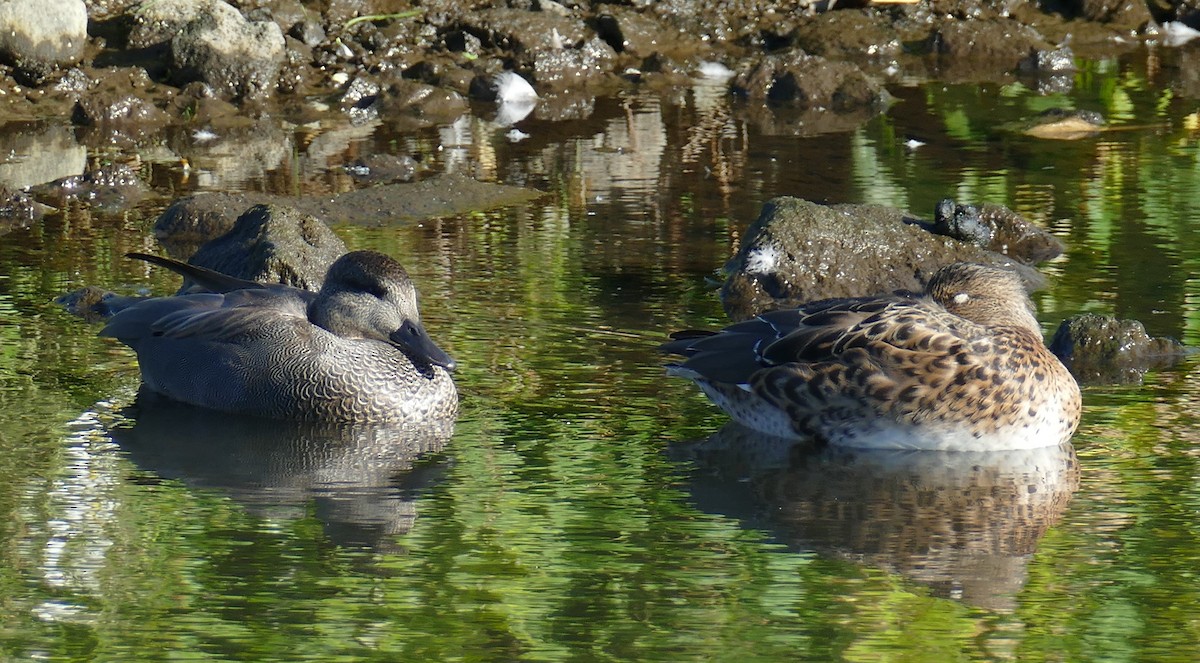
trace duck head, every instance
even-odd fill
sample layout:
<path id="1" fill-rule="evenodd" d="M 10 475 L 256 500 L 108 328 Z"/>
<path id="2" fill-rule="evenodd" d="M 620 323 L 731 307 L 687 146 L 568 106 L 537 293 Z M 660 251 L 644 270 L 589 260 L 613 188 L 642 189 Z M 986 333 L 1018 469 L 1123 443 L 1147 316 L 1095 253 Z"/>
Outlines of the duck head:
<path id="1" fill-rule="evenodd" d="M 432 366 L 440 366 L 450 371 L 455 369 L 455 361 L 431 340 L 420 321 L 416 290 L 404 268 L 389 256 L 373 251 L 355 251 L 344 255 L 331 265 L 321 289 L 308 306 L 308 315 L 311 322 L 341 337 L 377 340 L 391 344 L 405 354 L 417 368 L 427 375 L 431 375 Z"/>
<path id="2" fill-rule="evenodd" d="M 927 286 L 927 294 L 951 313 L 984 326 L 1014 326 L 1023 328 L 1040 337 L 1040 327 L 1035 316 L 1035 308 L 1017 272 L 1001 268 L 969 263 L 954 263 L 938 270 L 931 278 Z"/>

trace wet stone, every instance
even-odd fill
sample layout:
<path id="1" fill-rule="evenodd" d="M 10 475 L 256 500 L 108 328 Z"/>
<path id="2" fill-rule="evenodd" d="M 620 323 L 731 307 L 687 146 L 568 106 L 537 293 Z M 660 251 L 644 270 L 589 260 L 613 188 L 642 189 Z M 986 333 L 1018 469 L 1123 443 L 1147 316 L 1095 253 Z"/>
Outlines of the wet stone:
<path id="1" fill-rule="evenodd" d="M 0 3 L 0 57 L 16 65 L 18 73 L 31 82 L 38 83 L 60 66 L 76 63 L 82 58 L 87 40 L 87 9 L 83 0 L 8 0 Z"/>
<path id="2" fill-rule="evenodd" d="M 606 5 L 604 13 L 599 15 L 593 23 L 598 35 L 618 53 L 627 53 L 643 59 L 658 54 L 675 57 L 680 56 L 685 57 L 708 50 L 703 41 L 697 37 L 669 26 L 649 15 L 616 5 Z"/>
<path id="3" fill-rule="evenodd" d="M 38 202 L 28 192 L 12 191 L 0 185 L 0 235 L 6 234 L 18 228 L 26 227 L 53 209 Z"/>
<path id="4" fill-rule="evenodd" d="M 272 91 L 277 84 L 285 53 L 285 40 L 279 27 L 273 22 L 248 22 L 232 6 L 216 3 L 211 8 L 211 13 L 203 14 L 185 24 L 171 40 L 172 65 L 175 77 L 183 81 L 200 80 L 210 84 L 222 96 L 239 99 L 260 97 Z"/>
<path id="5" fill-rule="evenodd" d="M 803 20 L 789 36 L 793 45 L 811 54 L 833 59 L 847 59 L 855 61 L 893 58 L 903 51 L 901 40 L 891 20 L 883 14 L 845 11 L 819 13 Z"/>
<path id="6" fill-rule="evenodd" d="M 73 110 L 72 121 L 77 125 L 92 126 L 135 125 L 141 128 L 164 125 L 168 119 L 164 112 L 147 99 L 131 91 L 127 92 L 109 89 L 103 90 L 80 96 Z"/>
<path id="7" fill-rule="evenodd" d="M 374 154 L 362 157 L 347 165 L 345 169 L 356 181 L 374 183 L 401 181 L 412 181 L 419 169 L 419 163 L 409 155 L 400 156 L 385 154 Z"/>
<path id="8" fill-rule="evenodd" d="M 229 232 L 202 245 L 190 259 L 190 263 L 240 278 L 266 283 L 280 283 L 314 291 L 319 289 L 330 264 L 347 251 L 345 244 L 321 220 L 285 205 L 272 204 L 254 206 L 241 215 Z"/>
<path id="9" fill-rule="evenodd" d="M 539 50 L 533 57 L 533 75 L 540 87 L 551 89 L 573 89 L 591 84 L 594 80 L 605 76 L 609 73 L 616 54 L 609 45 L 598 38 L 594 38 L 578 49 Z"/>
<path id="10" fill-rule="evenodd" d="M 36 189 L 39 193 L 43 192 L 47 195 L 55 195 L 63 200 L 70 199 L 86 201 L 93 209 L 111 211 L 127 209 L 143 199 L 150 194 L 150 187 L 141 177 L 134 167 L 126 163 L 106 163 L 104 164 L 92 164 L 84 173 L 64 178 Z"/>
<path id="11" fill-rule="evenodd" d="M 466 98 L 453 90 L 426 84 L 415 80 L 395 79 L 380 92 L 374 102 L 373 107 L 380 115 L 390 120 L 400 116 L 407 118 L 419 118 L 425 121 L 421 124 L 448 123 L 468 112 L 469 106 Z"/>
<path id="12" fill-rule="evenodd" d="M 221 11 L 222 7 L 233 8 L 220 0 L 156 0 L 152 2 L 142 2 L 131 14 L 133 25 L 128 37 L 128 46 L 134 49 L 144 49 L 168 46 L 172 38 L 189 22 L 203 15 Z"/>
<path id="13" fill-rule="evenodd" d="M 1071 17 L 1080 17 L 1090 21 L 1106 23 L 1131 32 L 1137 31 L 1148 25 L 1153 25 L 1154 21 L 1147 3 L 1124 0 L 1066 0 L 1061 3 L 1064 14 Z"/>
<path id="14" fill-rule="evenodd" d="M 242 212 L 260 199 L 246 194 L 232 193 L 200 193 L 175 200 L 159 217 L 154 224 L 154 235 L 168 250 L 170 254 L 178 258 L 185 258 L 191 255 L 196 246 L 229 231 Z"/>
<path id="15" fill-rule="evenodd" d="M 483 45 L 513 52 L 518 55 L 527 51 L 556 50 L 582 43 L 592 35 L 587 26 L 580 20 L 548 12 L 537 12 L 515 9 L 497 8 L 468 13 L 461 20 L 462 28 L 479 39 Z"/>
<path id="16" fill-rule="evenodd" d="M 1141 322 L 1090 313 L 1085 313 L 1063 320 L 1050 343 L 1050 350 L 1059 357 L 1080 382 L 1087 384 L 1120 384 L 1140 382 L 1147 371 L 1171 366 L 1185 358 L 1191 352 L 1174 338 L 1149 336 Z"/>
<path id="17" fill-rule="evenodd" d="M 886 91 L 879 82 L 871 80 L 853 63 L 832 61 L 798 52 L 765 56 L 751 68 L 738 74 L 730 83 L 736 93 L 754 100 L 765 100 L 777 102 L 794 102 L 807 108 L 825 108 L 841 111 L 879 104 L 888 97 Z"/>
<path id="18" fill-rule="evenodd" d="M 1105 123 L 1103 118 L 1097 111 L 1053 108 L 1044 111 L 1032 120 L 1022 125 L 1022 132 L 1033 137 L 1048 139 L 1067 140 L 1075 140 L 1095 135 L 1104 128 Z"/>
<path id="19" fill-rule="evenodd" d="M 1044 284 L 1044 278 L 1035 270 L 994 252 L 925 231 L 914 217 L 900 210 L 878 205 L 822 205 L 788 196 L 766 202 L 758 219 L 748 228 L 738 253 L 724 266 L 727 277 L 720 295 L 726 312 L 733 320 L 742 320 L 766 311 L 789 307 L 824 298 L 877 295 L 898 289 L 923 290 L 927 280 L 939 267 L 961 261 L 1006 267 L 1018 272 L 1031 290 Z"/>
<path id="20" fill-rule="evenodd" d="M 1018 67 L 1020 71 L 1028 73 L 1038 73 L 1045 74 L 1049 73 L 1072 72 L 1076 70 L 1074 59 L 1074 54 L 1071 48 L 1067 46 L 1051 49 L 1035 49 L 1025 58 L 1021 60 Z"/>
<path id="21" fill-rule="evenodd" d="M 982 205 L 958 204 L 947 198 L 939 202 L 935 209 L 933 223 L 927 227 L 932 232 L 1008 256 L 1025 264 L 1034 264 L 1055 258 L 1063 252 L 1063 244 L 1058 238 L 1005 206 L 988 203 Z"/>
<path id="22" fill-rule="evenodd" d="M 982 62 L 997 62 L 1014 69 L 1029 53 L 1054 48 L 1034 28 L 1009 20 L 985 21 L 950 21 L 944 22 L 935 29 L 929 39 L 930 51 L 940 56 L 944 62 L 953 62 L 961 66 L 966 61 L 977 63 Z"/>
<path id="23" fill-rule="evenodd" d="M 957 239 L 981 247 L 987 247 L 990 243 L 994 233 L 993 229 L 982 222 L 978 208 L 972 205 L 956 205 L 952 199 L 943 199 L 936 206 L 934 224 L 932 230 L 936 233 Z"/>
<path id="24" fill-rule="evenodd" d="M 319 22 L 311 19 L 305 19 L 292 26 L 288 32 L 289 35 L 304 44 L 310 47 L 314 47 L 322 43 L 326 40 L 326 34 L 323 28 Z"/>

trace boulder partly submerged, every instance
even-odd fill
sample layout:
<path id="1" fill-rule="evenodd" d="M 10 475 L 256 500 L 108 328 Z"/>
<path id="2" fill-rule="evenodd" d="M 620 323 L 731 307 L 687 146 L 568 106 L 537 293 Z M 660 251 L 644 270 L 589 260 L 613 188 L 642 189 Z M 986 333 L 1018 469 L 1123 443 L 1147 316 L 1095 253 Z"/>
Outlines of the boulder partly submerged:
<path id="1" fill-rule="evenodd" d="M 444 174 L 416 182 L 399 182 L 362 188 L 333 196 L 285 196 L 262 193 L 203 192 L 177 200 L 155 221 L 155 236 L 178 257 L 188 256 L 196 245 L 227 232 L 246 209 L 259 204 L 285 205 L 333 224 L 376 226 L 408 223 L 490 209 L 527 202 L 545 194 L 529 188 L 478 181 L 464 175 Z"/>
<path id="2" fill-rule="evenodd" d="M 720 294 L 727 314 L 734 320 L 742 320 L 768 310 L 790 307 L 818 299 L 875 295 L 899 289 L 922 290 L 929 277 L 942 266 L 960 261 L 1007 267 L 1019 273 L 1031 291 L 1045 285 L 1042 275 L 1028 264 L 1035 260 L 1019 259 L 1012 253 L 1006 254 L 928 231 L 932 225 L 898 209 L 877 205 L 823 205 L 791 197 L 782 197 L 766 202 L 757 221 L 749 227 L 738 254 L 726 264 L 727 279 Z M 1015 231 L 1006 225 L 1015 215 L 989 214 L 988 218 L 998 223 L 993 237 L 1011 237 Z M 1034 226 L 1028 223 L 1019 232 L 1033 233 Z"/>
<path id="3" fill-rule="evenodd" d="M 243 213 L 228 232 L 202 245 L 190 259 L 189 263 L 243 279 L 266 283 L 280 283 L 312 291 L 319 290 L 329 266 L 348 250 L 344 242 L 317 218 L 284 205 L 257 205 Z M 185 282 L 182 292 L 191 285 Z"/>
<path id="4" fill-rule="evenodd" d="M 1175 339 L 1167 337 L 1150 337 L 1141 322 L 1091 313 L 1085 313 L 1063 320 L 1050 343 L 1050 350 L 1059 357 L 1077 379 L 1083 384 L 1116 384 L 1139 383 L 1148 370 L 1169 367 L 1184 359 L 1191 351 Z"/>

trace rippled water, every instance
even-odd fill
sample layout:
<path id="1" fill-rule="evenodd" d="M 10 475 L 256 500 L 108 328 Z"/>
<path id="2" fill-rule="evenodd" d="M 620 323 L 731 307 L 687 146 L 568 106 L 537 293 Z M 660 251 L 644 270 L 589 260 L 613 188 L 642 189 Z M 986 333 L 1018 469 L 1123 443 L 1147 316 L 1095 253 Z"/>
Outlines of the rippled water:
<path id="1" fill-rule="evenodd" d="M 1065 240 L 1067 255 L 1045 267 L 1052 286 L 1036 296 L 1047 333 L 1065 316 L 1087 310 L 1141 319 L 1151 331 L 1200 344 L 1200 234 L 1200 100 L 1182 93 L 1168 51 L 1084 65 L 1071 93 L 1042 96 L 1022 83 L 898 87 L 889 113 L 851 131 L 813 135 L 784 110 L 745 108 L 703 85 L 668 96 L 636 92 L 598 102 L 587 120 L 521 123 L 529 138 L 514 144 L 484 118 L 414 131 L 389 122 L 319 131 L 270 128 L 211 144 L 183 135 L 144 155 L 138 171 L 155 186 L 152 195 L 122 212 L 103 212 L 85 200 L 2 238 L 0 251 L 0 658 L 66 660 L 1102 660 L 1195 660 L 1200 633 L 1199 431 L 1195 363 L 1147 375 L 1144 384 L 1089 387 L 1075 448 L 949 459 L 942 455 L 803 453 L 720 432 L 726 419 L 686 384 L 665 380 L 655 346 L 669 329 L 722 324 L 723 314 L 707 278 L 726 260 L 765 199 L 784 194 L 831 202 L 881 202 L 929 216 L 940 197 L 1007 204 Z M 356 186 L 337 165 L 376 151 L 419 156 L 424 168 L 537 187 L 548 194 L 530 205 L 388 228 L 335 227 L 348 244 L 398 255 L 415 276 L 430 333 L 459 360 L 463 413 L 451 440 L 393 439 L 366 432 L 255 424 L 162 405 L 130 410 L 138 380 L 132 353 L 94 337 L 96 328 L 57 311 L 53 296 L 86 283 L 167 293 L 174 279 L 120 257 L 127 251 L 156 249 L 149 226 L 173 197 L 194 190 L 257 190 L 288 194 L 343 191 Z M 1049 106 L 1100 110 L 1112 126 L 1100 135 L 1070 142 L 1027 138 L 1009 127 Z M 79 145 L 48 129 L 47 151 L 78 169 Z"/>

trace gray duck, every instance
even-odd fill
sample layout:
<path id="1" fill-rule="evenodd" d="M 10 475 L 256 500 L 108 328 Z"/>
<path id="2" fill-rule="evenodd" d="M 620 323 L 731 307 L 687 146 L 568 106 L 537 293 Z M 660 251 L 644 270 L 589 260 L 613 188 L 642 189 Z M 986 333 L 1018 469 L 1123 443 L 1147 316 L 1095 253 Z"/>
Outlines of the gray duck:
<path id="1" fill-rule="evenodd" d="M 159 256 L 134 253 L 128 254 L 186 275 L 207 292 L 143 299 L 114 314 L 99 335 L 116 339 L 136 350 L 144 387 L 167 398 L 211 409 L 280 419 L 385 424 L 419 424 L 434 419 L 454 418 L 459 401 L 451 375 L 456 363 L 430 339 L 420 321 L 415 288 L 403 266 L 389 256 L 373 251 L 355 251 L 342 256 L 330 266 L 322 288 L 316 293 L 287 286 L 259 284 Z"/>

